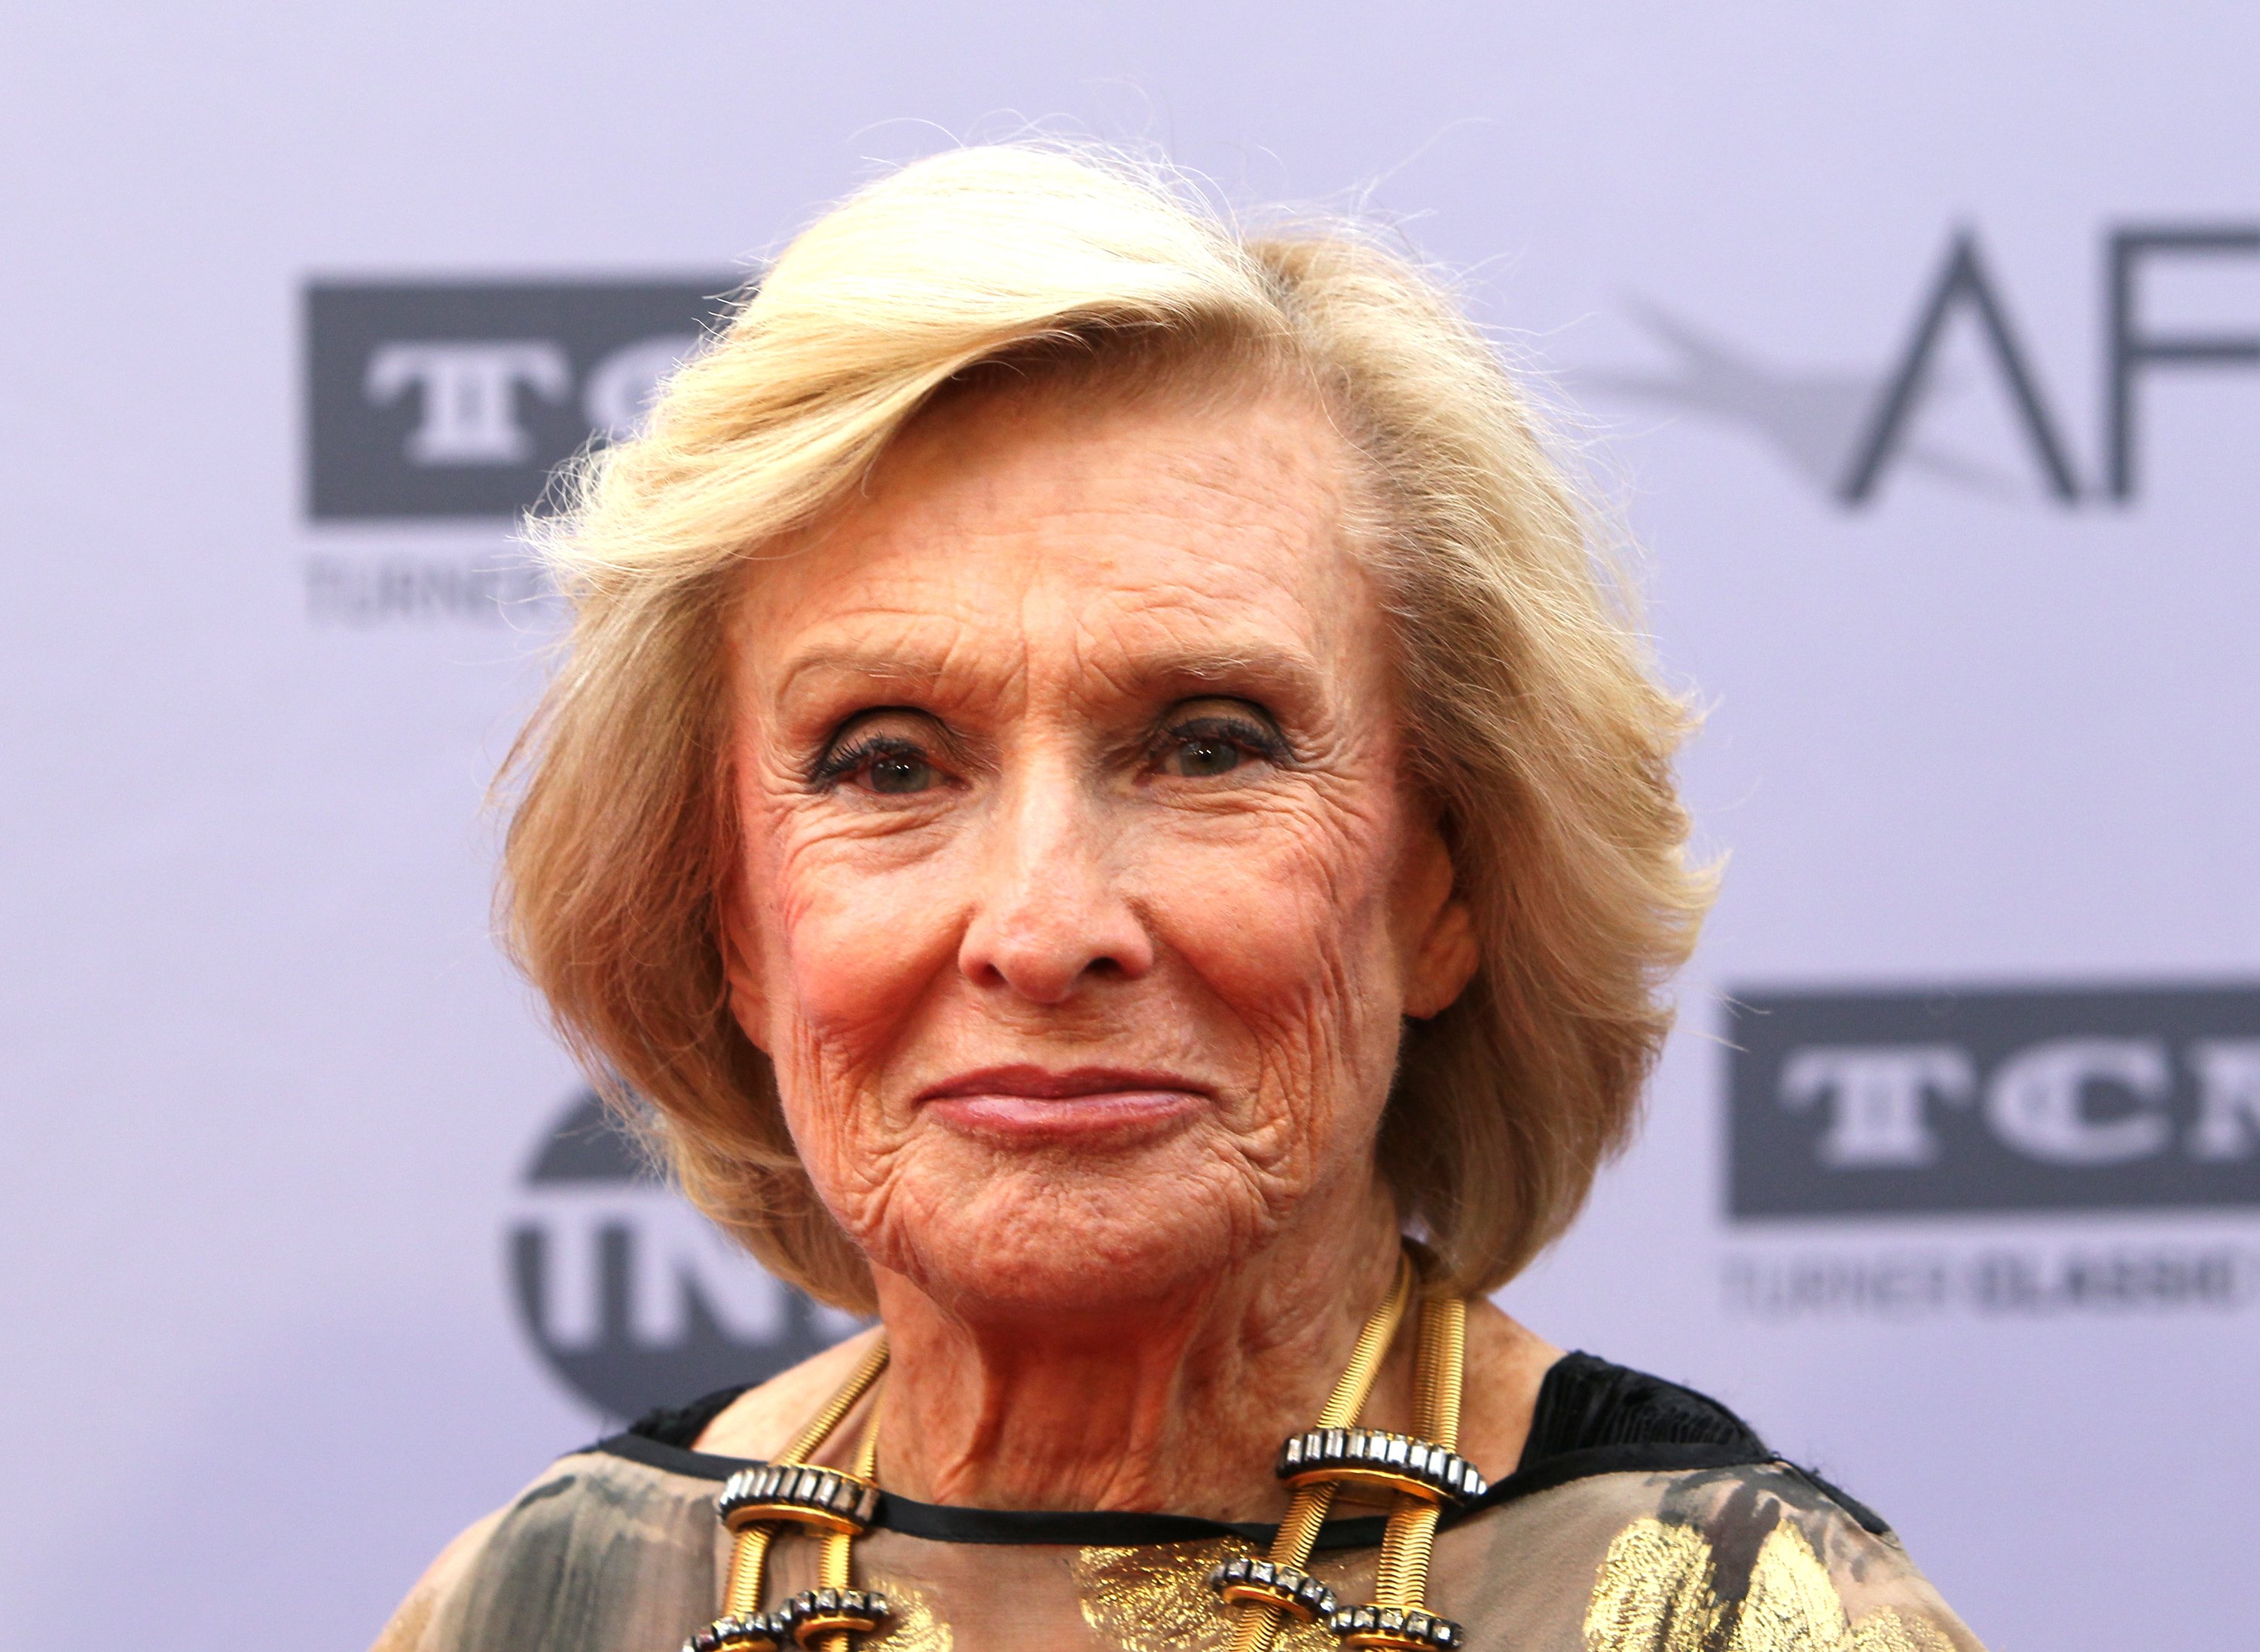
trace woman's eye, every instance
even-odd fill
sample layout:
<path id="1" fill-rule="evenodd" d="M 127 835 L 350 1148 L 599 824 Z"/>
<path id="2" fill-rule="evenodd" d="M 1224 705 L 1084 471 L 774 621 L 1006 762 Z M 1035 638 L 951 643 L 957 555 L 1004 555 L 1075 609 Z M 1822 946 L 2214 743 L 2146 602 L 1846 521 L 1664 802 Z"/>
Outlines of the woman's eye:
<path id="1" fill-rule="evenodd" d="M 866 783 L 873 791 L 893 795 L 914 793 L 928 789 L 938 777 L 932 765 L 914 753 L 890 752 L 872 756 L 865 771 Z"/>
<path id="2" fill-rule="evenodd" d="M 1225 774 L 1238 767 L 1245 756 L 1238 746 L 1225 739 L 1207 736 L 1196 736 L 1179 740 L 1170 754 L 1170 771 L 1186 777 L 1206 777 Z"/>
<path id="3" fill-rule="evenodd" d="M 1255 761 L 1277 764 L 1287 760 L 1284 741 L 1274 728 L 1249 715 L 1205 715 L 1179 722 L 1165 732 L 1156 767 L 1173 777 L 1203 779 L 1226 776 Z"/>
<path id="4" fill-rule="evenodd" d="M 947 781 L 943 770 L 929 758 L 926 743 L 908 733 L 870 728 L 860 733 L 851 730 L 828 747 L 815 765 L 811 779 L 819 789 L 830 790 L 844 784 L 868 793 L 895 797 L 913 795 L 931 790 Z"/>

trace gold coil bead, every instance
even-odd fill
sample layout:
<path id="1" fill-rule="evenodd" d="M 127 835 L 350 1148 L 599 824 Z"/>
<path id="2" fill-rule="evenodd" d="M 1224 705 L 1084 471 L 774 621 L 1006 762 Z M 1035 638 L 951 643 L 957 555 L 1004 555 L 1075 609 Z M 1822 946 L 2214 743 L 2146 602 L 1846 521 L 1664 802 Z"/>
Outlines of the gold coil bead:
<path id="1" fill-rule="evenodd" d="M 724 1618 L 700 1634 L 710 1634 L 724 1623 L 771 1626 L 760 1612 L 767 1555 L 780 1522 L 746 1510 L 741 1501 L 733 1512 L 732 1491 L 767 1470 L 783 1472 L 801 1469 L 883 1375 L 889 1361 L 889 1346 L 883 1335 L 868 1351 L 848 1378 L 773 1462 L 733 1475 L 717 1500 L 718 1514 L 735 1536 L 725 1591 Z M 762 1652 L 757 1641 L 718 1642 L 712 1648 L 696 1648 L 694 1652 L 712 1652 L 726 1645 L 733 1652 L 741 1644 L 747 1652 Z M 853 1506 L 867 1525 L 876 1493 L 867 1501 L 859 1496 Z M 772 1646 L 781 1643 L 782 1630 L 769 1639 Z M 852 1477 L 868 1485 L 869 1475 Z"/>
<path id="2" fill-rule="evenodd" d="M 1381 1366 L 1400 1326 L 1412 1293 L 1414 1275 L 1409 1257 L 1400 1255 L 1391 1291 L 1362 1329 L 1348 1364 L 1317 1420 L 1320 1428 L 1341 1428 L 1354 1424 L 1368 1398 Z M 1274 1568 L 1305 1570 L 1335 1491 L 1334 1486 L 1318 1484 L 1295 1488 L 1268 1557 Z M 1231 1652 L 1267 1652 L 1286 1613 L 1277 1603 L 1251 1599 L 1238 1606 Z"/>
<path id="3" fill-rule="evenodd" d="M 817 1588 L 793 1598 L 775 1614 L 776 1621 L 802 1647 L 814 1652 L 848 1652 L 853 1634 L 872 1632 L 887 1616 L 888 1604 L 885 1595 L 852 1588 L 854 1530 L 834 1529 L 824 1533 L 819 1555 Z M 855 1455 L 853 1474 L 857 1481 L 876 1486 L 879 1410 L 875 1401 Z"/>
<path id="4" fill-rule="evenodd" d="M 890 1346 L 883 1335 L 871 1347 L 853 1373 L 776 1461 L 799 1462 L 819 1449 L 884 1371 L 890 1357 Z"/>
<path id="5" fill-rule="evenodd" d="M 1427 1583 L 1443 1501 L 1427 1487 L 1404 1487 L 1388 1520 L 1377 1577 L 1375 1605 L 1338 1608 L 1327 1621 L 1346 1647 L 1394 1652 L 1454 1652 L 1465 1640 L 1461 1625 L 1426 1610 Z M 1420 1316 L 1416 1381 L 1417 1424 L 1434 1450 L 1442 1450 L 1452 1466 L 1440 1472 L 1447 1483 L 1465 1465 L 1455 1500 L 1481 1497 L 1487 1488 L 1482 1477 L 1456 1454 L 1464 1384 L 1466 1301 L 1459 1297 L 1433 1297 L 1425 1301 Z M 1393 1464 L 1394 1447 L 1384 1454 Z"/>
<path id="6" fill-rule="evenodd" d="M 1426 1436 L 1449 1449 L 1457 1448 L 1464 1393 L 1467 1299 L 1460 1296 L 1432 1298 L 1420 1316 L 1416 1380 L 1419 1428 Z"/>
<path id="7" fill-rule="evenodd" d="M 757 1524 L 735 1532 L 725 1595 L 724 1614 L 733 1617 L 748 1617 L 759 1613 L 767 1551 L 776 1527 Z"/>
<path id="8" fill-rule="evenodd" d="M 1392 1510 L 1385 1531 L 1381 1559 L 1378 1563 L 1375 1591 L 1377 1605 L 1403 1610 L 1422 1606 L 1441 1510 L 1434 1504 L 1411 1504 L 1409 1500 Z"/>

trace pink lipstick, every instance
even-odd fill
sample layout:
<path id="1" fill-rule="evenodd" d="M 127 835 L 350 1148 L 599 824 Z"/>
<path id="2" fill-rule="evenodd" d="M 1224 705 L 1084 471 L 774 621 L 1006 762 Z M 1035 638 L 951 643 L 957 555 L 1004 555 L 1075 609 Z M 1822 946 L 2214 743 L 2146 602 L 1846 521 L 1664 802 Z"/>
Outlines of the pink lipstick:
<path id="1" fill-rule="evenodd" d="M 1168 1128 L 1209 1102 L 1209 1091 L 1176 1074 L 1091 1066 L 1055 1071 L 1029 1064 L 982 1069 L 952 1077 L 919 1093 L 916 1102 L 955 1128 L 972 1134 L 1030 1143 L 1140 1135 Z"/>

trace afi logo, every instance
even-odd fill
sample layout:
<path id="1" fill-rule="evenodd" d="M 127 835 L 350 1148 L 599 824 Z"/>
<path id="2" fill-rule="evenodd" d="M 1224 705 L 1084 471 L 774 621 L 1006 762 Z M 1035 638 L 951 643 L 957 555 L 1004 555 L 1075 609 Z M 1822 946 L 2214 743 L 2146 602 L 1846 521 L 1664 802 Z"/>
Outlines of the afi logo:
<path id="1" fill-rule="evenodd" d="M 1869 504 L 1895 469 L 1907 464 L 1963 483 L 1978 479 L 1979 467 L 1914 438 L 1923 409 L 1940 385 L 1937 358 L 1957 332 L 1975 343 L 1985 376 L 2016 431 L 2032 473 L 2045 493 L 2067 507 L 2092 500 L 2128 501 L 2138 495 L 2140 413 L 2155 380 L 2190 370 L 2260 368 L 2260 297 L 2249 331 L 2189 332 L 2153 325 L 2145 301 L 2158 275 L 2175 268 L 2248 258 L 2260 277 L 2260 224 L 2185 224 L 2117 227 L 2104 234 L 2100 452 L 2084 476 L 2059 405 L 2050 398 L 2001 280 L 1970 229 L 1956 232 L 1918 304 L 1904 347 L 1881 374 L 1828 374 L 1777 369 L 1663 310 L 1642 308 L 1640 318 L 1678 357 L 1672 374 L 1585 374 L 1583 383 L 1746 426 L 1769 439 L 1794 467 L 1849 509 Z"/>
<path id="2" fill-rule="evenodd" d="M 422 517 L 511 517 L 539 501 L 553 469 L 593 440 L 617 440 L 635 429 L 658 383 L 698 345 L 733 282 L 721 275 L 706 281 L 658 282 L 318 282 L 308 290 L 309 511 L 318 521 Z"/>
<path id="3" fill-rule="evenodd" d="M 1731 1003 L 1732 1208 L 1738 1216 L 1897 1212 L 2260 1205 L 2260 989 L 2198 988 L 1864 994 L 1745 994 Z"/>

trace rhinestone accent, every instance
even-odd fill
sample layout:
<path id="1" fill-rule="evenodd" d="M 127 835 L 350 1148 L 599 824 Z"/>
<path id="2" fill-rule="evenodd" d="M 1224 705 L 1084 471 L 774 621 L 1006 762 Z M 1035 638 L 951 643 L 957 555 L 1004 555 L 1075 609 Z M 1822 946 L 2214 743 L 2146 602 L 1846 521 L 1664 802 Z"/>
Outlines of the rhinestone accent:
<path id="1" fill-rule="evenodd" d="M 1320 1580 L 1293 1568 L 1277 1565 L 1267 1560 L 1240 1556 L 1220 1564 L 1210 1573 L 1209 1584 L 1228 1605 L 1255 1604 L 1274 1606 L 1304 1620 L 1321 1620 L 1335 1611 L 1338 1603 L 1333 1591 Z"/>
<path id="2" fill-rule="evenodd" d="M 783 1633 L 769 1615 L 757 1613 L 721 1618 L 696 1633 L 684 1642 L 683 1652 L 778 1652 Z"/>
<path id="3" fill-rule="evenodd" d="M 857 1536 L 869 1527 L 876 1509 L 878 1488 L 844 1471 L 791 1464 L 768 1464 L 737 1471 L 729 1477 L 716 1502 L 720 1520 L 733 1532 L 763 1521 L 785 1521 Z"/>
<path id="4" fill-rule="evenodd" d="M 1479 1499 L 1488 1489 L 1488 1484 L 1470 1462 L 1443 1446 L 1407 1435 L 1363 1428 L 1309 1430 L 1284 1442 L 1276 1467 L 1277 1474 L 1291 1486 L 1338 1480 L 1355 1481 L 1427 1498 L 1437 1503 Z"/>
<path id="5" fill-rule="evenodd" d="M 781 1638 L 788 1634 L 803 1648 L 811 1646 L 819 1637 L 840 1631 L 864 1634 L 876 1630 L 890 1614 L 890 1604 L 884 1593 L 856 1589 L 826 1588 L 797 1593 L 771 1614 Z"/>
<path id="6" fill-rule="evenodd" d="M 1385 1648 L 1391 1652 L 1457 1652 L 1466 1645 L 1464 1630 L 1458 1623 L 1423 1610 L 1380 1607 L 1368 1605 L 1336 1610 L 1328 1615 L 1326 1625 L 1347 1647 Z"/>

